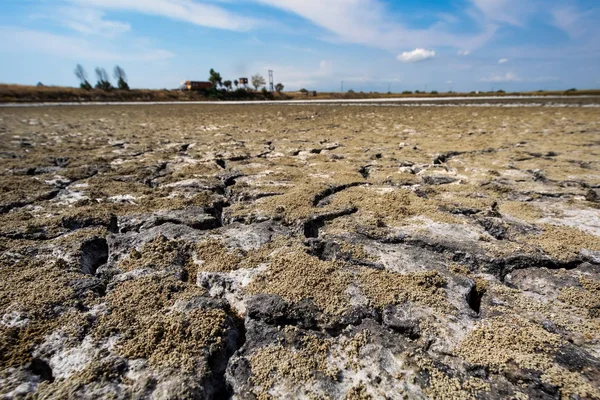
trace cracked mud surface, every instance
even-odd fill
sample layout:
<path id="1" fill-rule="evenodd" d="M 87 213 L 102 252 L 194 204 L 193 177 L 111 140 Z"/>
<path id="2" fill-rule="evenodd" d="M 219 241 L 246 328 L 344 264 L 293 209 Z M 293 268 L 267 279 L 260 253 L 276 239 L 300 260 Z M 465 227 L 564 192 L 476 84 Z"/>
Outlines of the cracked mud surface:
<path id="1" fill-rule="evenodd" d="M 272 398 L 391 399 L 416 398 L 545 399 L 600 398 L 600 119 L 595 108 L 514 108 L 322 106 L 210 106 L 206 105 L 12 109 L 0 109 L 0 394 L 5 398 L 145 398 L 162 399 L 211 398 L 266 399 Z"/>

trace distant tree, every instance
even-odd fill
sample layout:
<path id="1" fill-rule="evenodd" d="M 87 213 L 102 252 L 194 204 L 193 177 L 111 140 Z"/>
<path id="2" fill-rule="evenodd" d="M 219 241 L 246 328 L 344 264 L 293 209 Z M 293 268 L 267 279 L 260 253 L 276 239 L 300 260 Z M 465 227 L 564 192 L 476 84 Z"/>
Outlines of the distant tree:
<path id="1" fill-rule="evenodd" d="M 575 92 L 578 90 L 575 88 L 571 88 L 567 90 L 565 91 L 567 92 Z"/>
<path id="2" fill-rule="evenodd" d="M 232 86 L 232 82 L 231 80 L 227 80 L 223 82 L 223 86 L 229 90 L 231 90 Z"/>
<path id="3" fill-rule="evenodd" d="M 222 78 L 220 74 L 213 69 L 211 69 L 209 73 L 209 75 L 210 73 L 209 80 L 215 89 L 216 88 L 222 85 Z"/>
<path id="4" fill-rule="evenodd" d="M 117 65 L 117 66 L 114 67 L 113 75 L 116 80 L 117 80 L 118 84 L 118 88 L 122 90 L 130 90 L 129 86 L 127 82 L 127 76 L 124 70 L 124 69 Z"/>
<path id="5" fill-rule="evenodd" d="M 239 82 L 236 78 L 236 80 L 233 81 L 235 82 L 233 82 L 236 88 L 236 90 L 239 86 Z"/>
<path id="6" fill-rule="evenodd" d="M 273 99 L 274 97 L 273 93 L 270 92 L 267 88 L 263 86 L 262 91 L 262 93 L 265 99 Z"/>
<path id="7" fill-rule="evenodd" d="M 89 83 L 87 73 L 83 67 L 82 65 L 78 64 L 76 67 L 74 72 L 76 76 L 80 82 L 80 88 L 88 90 L 92 89 L 92 85 Z"/>
<path id="8" fill-rule="evenodd" d="M 281 93 L 284 89 L 284 85 L 281 83 L 277 83 L 275 86 L 276 91 L 279 93 Z"/>
<path id="9" fill-rule="evenodd" d="M 256 74 L 251 77 L 251 82 L 255 89 L 256 90 L 258 90 L 258 88 L 265 85 L 266 83 L 264 76 L 263 78 L 260 74 Z"/>
<path id="10" fill-rule="evenodd" d="M 438 91 L 433 90 L 432 92 L 431 90 L 431 94 L 435 94 L 433 95 L 438 94 Z"/>
<path id="11" fill-rule="evenodd" d="M 411 91 L 404 91 L 401 93 L 406 95 L 409 94 L 413 94 L 413 92 Z"/>
<path id="12" fill-rule="evenodd" d="M 308 96 L 308 90 L 304 88 L 302 88 L 298 91 L 301 93 L 306 94 L 304 95 Z"/>
<path id="13" fill-rule="evenodd" d="M 110 90 L 113 88 L 108 74 L 104 68 L 97 67 L 95 70 L 97 78 L 97 81 L 96 88 L 106 90 Z"/>

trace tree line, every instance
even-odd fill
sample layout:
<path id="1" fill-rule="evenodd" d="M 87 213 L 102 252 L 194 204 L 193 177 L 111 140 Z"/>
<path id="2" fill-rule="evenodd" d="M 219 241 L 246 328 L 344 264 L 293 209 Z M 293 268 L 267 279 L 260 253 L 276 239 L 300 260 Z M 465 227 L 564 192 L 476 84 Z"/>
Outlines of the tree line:
<path id="1" fill-rule="evenodd" d="M 111 90 L 115 88 L 112 84 L 109 76 L 106 70 L 100 67 L 96 67 L 95 72 L 97 80 L 95 87 L 96 89 Z M 117 82 L 117 88 L 121 90 L 130 90 L 127 79 L 126 71 L 118 65 L 113 68 L 113 76 Z M 87 72 L 82 65 L 78 64 L 75 69 L 74 73 L 80 82 L 80 88 L 87 90 L 93 89 L 93 87 L 89 81 Z"/>
<path id="2" fill-rule="evenodd" d="M 220 73 L 215 71 L 213 68 L 209 72 L 209 82 L 216 88 L 222 87 L 228 90 L 232 90 L 233 85 L 235 85 L 236 89 L 240 88 L 240 83 L 237 79 L 232 82 L 231 80 L 223 80 Z M 263 91 L 267 91 L 266 86 L 266 81 L 264 77 L 257 73 L 251 77 L 250 81 L 252 85 L 257 92 L 261 86 Z M 281 83 L 277 83 L 275 86 L 275 90 L 280 94 L 284 89 L 284 85 Z"/>
<path id="3" fill-rule="evenodd" d="M 100 67 L 96 67 L 95 71 L 97 82 L 95 86 L 90 83 L 87 72 L 81 64 L 78 64 L 74 70 L 74 74 L 80 82 L 80 89 L 90 90 L 94 88 L 104 90 L 111 90 L 115 88 L 111 83 L 109 75 L 105 69 Z M 224 88 L 227 90 L 232 90 L 234 84 L 237 90 L 240 88 L 240 83 L 237 79 L 232 82 L 231 80 L 223 80 L 221 74 L 212 68 L 209 73 L 209 80 L 215 89 Z M 126 71 L 118 65 L 113 68 L 113 76 L 117 83 L 117 88 L 121 90 L 130 90 L 127 79 Z M 267 92 L 266 86 L 266 81 L 264 77 L 257 73 L 251 77 L 250 82 L 257 92 L 261 86 L 263 92 Z M 284 89 L 284 85 L 278 82 L 275 86 L 275 90 L 280 94 Z"/>

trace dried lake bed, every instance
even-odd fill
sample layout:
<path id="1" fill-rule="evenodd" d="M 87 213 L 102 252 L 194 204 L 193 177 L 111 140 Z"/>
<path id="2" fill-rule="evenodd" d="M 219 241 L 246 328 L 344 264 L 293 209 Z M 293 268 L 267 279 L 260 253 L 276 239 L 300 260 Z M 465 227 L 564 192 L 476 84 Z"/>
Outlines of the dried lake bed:
<path id="1" fill-rule="evenodd" d="M 366 399 L 439 398 L 600 398 L 600 116 L 594 99 L 470 101 L 411 106 L 356 104 L 166 105 L 0 108 L 0 393 L 7 398 L 232 398 L 241 399 L 296 398 Z"/>

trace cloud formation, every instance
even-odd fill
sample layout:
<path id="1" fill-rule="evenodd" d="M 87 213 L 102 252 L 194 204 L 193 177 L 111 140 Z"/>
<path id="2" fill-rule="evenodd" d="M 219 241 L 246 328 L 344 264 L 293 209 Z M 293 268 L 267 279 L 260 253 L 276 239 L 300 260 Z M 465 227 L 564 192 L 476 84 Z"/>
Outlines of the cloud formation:
<path id="1" fill-rule="evenodd" d="M 389 18 L 392 14 L 383 1 L 379 0 L 250 0 L 258 3 L 283 10 L 301 17 L 333 34 L 332 40 L 348 43 L 359 44 L 382 49 L 395 53 L 402 48 L 411 47 L 429 47 L 442 46 L 476 48 L 481 46 L 492 37 L 496 30 L 495 26 L 488 24 L 481 27 L 479 32 L 473 33 L 456 34 L 449 31 L 446 24 L 434 24 L 426 28 L 411 28 L 399 22 L 397 18 Z"/>
<path id="2" fill-rule="evenodd" d="M 138 0 L 66 0 L 74 4 L 87 7 L 93 7 L 101 9 L 107 9 L 138 12 L 142 14 L 162 16 L 202 26 L 213 28 L 237 31 L 247 31 L 257 26 L 259 22 L 251 18 L 233 13 L 223 8 L 204 2 L 200 2 L 189 0 L 146 0 L 142 1 Z"/>
<path id="3" fill-rule="evenodd" d="M 163 49 L 155 49 L 144 46 L 129 46 L 125 49 L 121 46 L 110 46 L 103 43 L 90 41 L 85 39 L 39 31 L 7 26 L 0 26 L 0 52 L 15 51 L 45 54 L 49 56 L 67 58 L 76 61 L 84 60 L 91 61 L 119 62 L 126 61 L 158 61 L 172 58 L 175 54 Z M 25 42 L 28 46 L 22 46 Z"/>
<path id="4" fill-rule="evenodd" d="M 63 7 L 58 9 L 56 15 L 49 17 L 56 20 L 62 25 L 77 32 L 88 35 L 99 35 L 112 38 L 132 30 L 130 24 L 118 21 L 114 21 L 105 19 L 105 13 L 101 11 L 94 9 L 76 7 Z"/>
<path id="5" fill-rule="evenodd" d="M 536 11 L 536 1 L 508 0 L 471 0 L 478 14 L 484 18 L 490 21 L 507 24 L 520 27 L 524 26 L 528 17 Z"/>
<path id="6" fill-rule="evenodd" d="M 506 58 L 502 58 L 498 60 L 498 64 L 503 64 L 508 62 L 510 60 Z"/>
<path id="7" fill-rule="evenodd" d="M 506 74 L 502 75 L 494 75 L 490 77 L 482 79 L 480 80 L 483 82 L 499 82 L 497 83 L 506 82 L 518 82 L 522 80 L 515 74 L 511 72 L 507 72 Z"/>
<path id="8" fill-rule="evenodd" d="M 431 50 L 421 49 L 423 48 L 417 48 L 412 51 L 408 52 L 403 52 L 402 54 L 398 55 L 397 59 L 405 63 L 412 63 L 419 62 L 431 59 L 435 57 L 436 55 L 435 51 Z"/>

